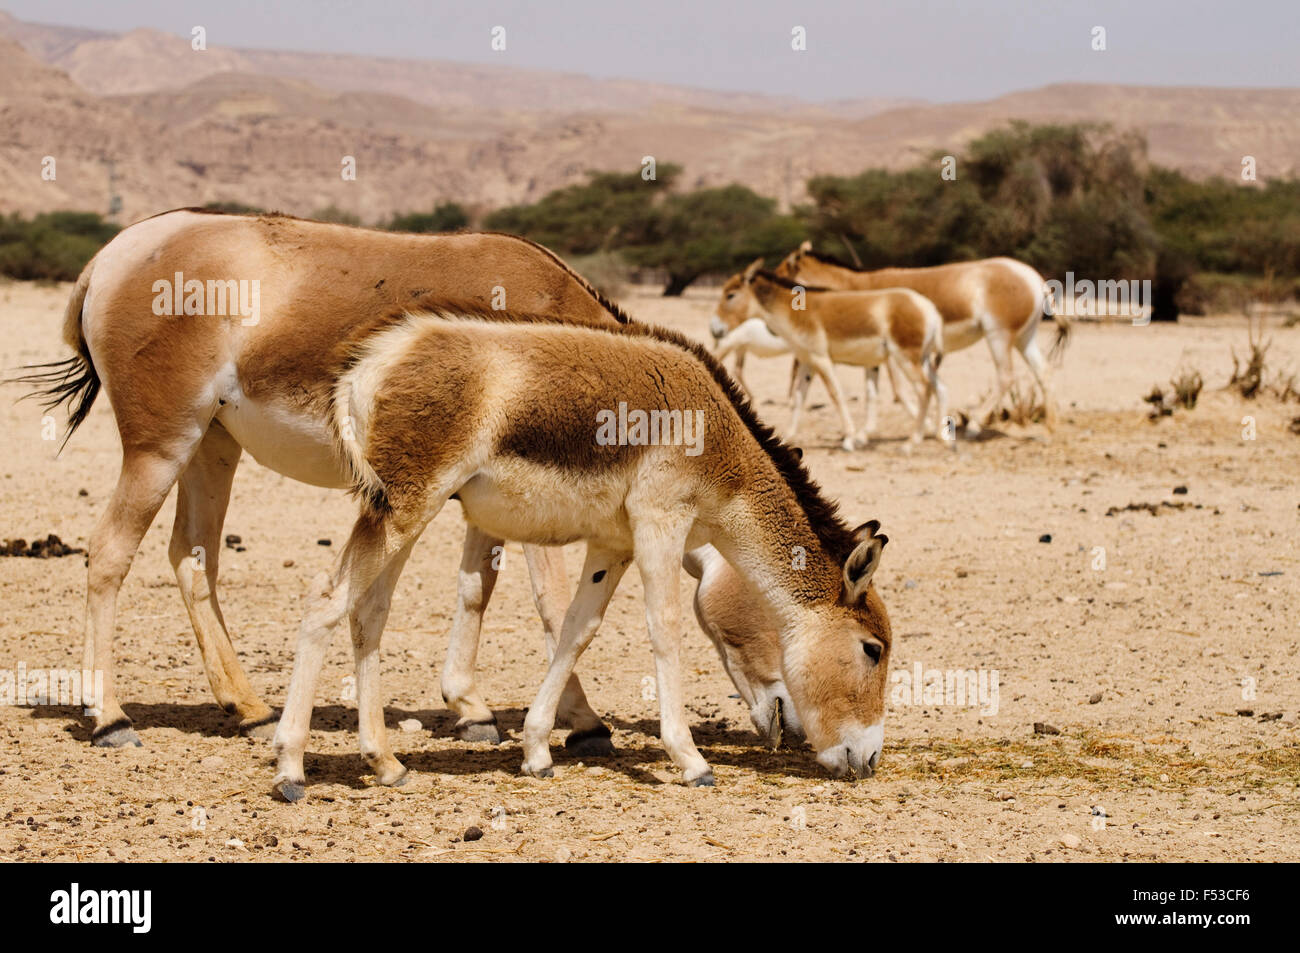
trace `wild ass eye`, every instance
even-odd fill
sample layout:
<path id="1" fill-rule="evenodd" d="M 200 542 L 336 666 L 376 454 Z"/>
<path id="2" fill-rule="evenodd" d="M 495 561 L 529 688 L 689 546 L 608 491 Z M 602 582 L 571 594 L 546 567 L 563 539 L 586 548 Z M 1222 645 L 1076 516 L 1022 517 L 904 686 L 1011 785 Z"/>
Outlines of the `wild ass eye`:
<path id="1" fill-rule="evenodd" d="M 871 659 L 872 665 L 878 665 L 883 651 L 883 646 L 877 642 L 863 642 L 863 650 L 866 656 Z"/>

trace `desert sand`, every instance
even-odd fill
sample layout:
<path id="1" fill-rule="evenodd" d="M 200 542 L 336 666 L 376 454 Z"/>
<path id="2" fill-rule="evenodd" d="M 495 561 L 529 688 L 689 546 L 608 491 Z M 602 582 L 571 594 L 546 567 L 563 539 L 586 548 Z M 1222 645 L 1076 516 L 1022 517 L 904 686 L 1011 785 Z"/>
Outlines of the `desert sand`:
<path id="1" fill-rule="evenodd" d="M 688 710 L 698 744 L 717 772 L 715 789 L 686 789 L 659 744 L 656 704 L 644 688 L 653 671 L 638 578 L 629 572 L 579 670 L 590 699 L 614 729 L 615 757 L 585 764 L 567 754 L 555 732 L 556 778 L 520 777 L 519 726 L 543 674 L 544 650 L 519 548 L 512 545 L 486 621 L 479 661 L 482 688 L 510 737 L 501 746 L 457 742 L 437 686 L 464 521 L 449 505 L 424 535 L 398 587 L 383 647 L 388 726 L 413 780 L 396 790 L 368 785 L 356 741 L 349 638 L 336 633 L 322 680 L 308 756 L 308 799 L 292 807 L 272 800 L 269 745 L 242 738 L 212 698 L 166 555 L 172 503 L 162 509 L 120 594 L 117 646 L 119 693 L 145 744 L 142 749 L 96 750 L 76 708 L 0 706 L 0 857 L 9 860 L 797 860 L 944 861 L 1300 860 L 1300 663 L 1296 625 L 1300 438 L 1288 428 L 1300 405 L 1245 399 L 1221 389 L 1247 340 L 1243 322 L 1225 318 L 1171 326 L 1081 325 L 1055 379 L 1063 414 L 1055 434 L 1031 424 L 949 451 L 933 439 L 907 454 L 908 421 L 896 403 L 882 413 L 879 441 L 850 455 L 839 450 L 836 419 L 819 384 L 799 442 L 814 475 L 854 522 L 877 518 L 892 540 L 875 581 L 892 616 L 894 673 L 958 669 L 997 673 L 997 706 L 915 703 L 910 690 L 888 704 L 885 750 L 876 777 L 855 783 L 827 777 L 808 748 L 763 750 L 711 646 L 690 618 L 685 646 Z M 286 690 L 298 617 L 310 579 L 330 566 L 355 513 L 347 495 L 294 483 L 244 458 L 225 528 L 245 549 L 222 551 L 222 606 L 252 684 L 276 706 Z M 7 387 L 0 408 L 0 538 L 58 536 L 82 547 L 113 488 L 120 450 L 106 399 L 60 455 L 43 430 L 40 409 Z M 0 670 L 79 667 L 85 574 L 82 556 L 48 559 L 0 558 Z M 64 356 L 58 332 L 68 288 L 0 285 L 0 355 L 5 368 Z M 703 340 L 715 292 L 701 288 L 676 301 L 633 290 L 623 302 L 638 319 L 670 325 Z M 993 385 L 992 365 L 983 345 L 947 357 L 942 367 L 955 407 L 970 407 Z M 1198 408 L 1151 422 L 1141 397 L 1182 368 L 1198 368 L 1207 382 Z M 765 418 L 783 427 L 789 359 L 750 360 L 746 373 Z M 1271 365 L 1300 370 L 1300 328 L 1272 327 Z M 861 374 L 843 370 L 844 386 L 860 396 Z M 576 573 L 581 549 L 570 547 L 567 564 Z"/>

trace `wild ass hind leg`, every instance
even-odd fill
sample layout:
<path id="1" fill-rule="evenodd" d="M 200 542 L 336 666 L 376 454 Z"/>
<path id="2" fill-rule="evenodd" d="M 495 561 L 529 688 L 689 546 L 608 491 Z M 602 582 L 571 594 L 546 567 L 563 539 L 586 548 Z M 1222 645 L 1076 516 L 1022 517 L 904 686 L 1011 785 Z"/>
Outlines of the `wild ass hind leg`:
<path id="1" fill-rule="evenodd" d="M 988 416 L 994 412 L 1014 384 L 1014 371 L 1011 361 L 1011 338 L 1007 333 L 999 329 L 994 329 L 986 332 L 986 340 L 994 363 L 997 379 L 997 384 L 990 398 L 978 407 L 968 425 L 968 431 L 972 434 L 978 434 Z"/>
<path id="2" fill-rule="evenodd" d="M 1036 335 L 1030 335 L 1018 342 L 1018 347 L 1035 380 L 1042 395 L 1044 406 L 1044 421 L 1049 432 L 1054 432 L 1057 424 L 1057 410 L 1049 388 L 1050 372 L 1048 364 L 1038 347 Z"/>
<path id="3" fill-rule="evenodd" d="M 914 379 L 904 372 L 895 368 L 895 359 L 891 357 L 886 360 L 885 365 L 894 401 L 902 404 L 909 416 L 916 414 L 917 391 Z M 909 387 L 905 390 L 899 386 L 900 375 L 907 383 Z"/>
<path id="4" fill-rule="evenodd" d="M 627 556 L 589 545 L 576 593 L 566 613 L 560 637 L 548 671 L 524 722 L 523 743 L 525 757 L 521 769 L 524 774 L 540 778 L 551 777 L 554 770 L 549 748 L 549 735 L 554 726 L 561 696 L 578 660 L 599 627 L 609 602 L 629 563 Z"/>
<path id="5" fill-rule="evenodd" d="M 445 703 L 458 717 L 454 730 L 460 741 L 498 743 L 502 740 L 496 717 L 481 696 L 475 684 L 477 650 L 481 635 L 482 616 L 491 597 L 498 576 L 503 540 L 490 536 L 472 524 L 467 524 L 462 560 L 458 573 L 456 610 L 449 635 L 447 654 L 441 677 L 441 692 Z"/>
<path id="6" fill-rule="evenodd" d="M 559 548 L 524 545 L 524 553 L 528 566 L 534 601 L 542 621 L 546 641 L 548 664 L 553 658 L 562 630 L 567 608 L 568 581 L 562 552 Z M 576 674 L 571 674 L 565 685 L 557 710 L 557 723 L 571 728 L 564 747 L 573 754 L 584 757 L 608 757 L 613 755 L 612 733 L 592 708 Z"/>
<path id="7" fill-rule="evenodd" d="M 91 709 L 94 719 L 91 740 L 98 747 L 142 746 L 140 740 L 116 698 L 113 653 L 117 597 L 141 541 L 193 451 L 196 441 L 174 447 L 168 452 L 145 452 L 126 446 L 120 476 L 106 510 L 89 538 L 86 613 L 83 671 L 102 673 L 102 690 Z"/>
<path id="8" fill-rule="evenodd" d="M 273 794 L 288 802 L 299 801 L 305 794 L 304 754 L 308 739 L 316 685 L 332 632 L 342 619 L 357 612 L 371 587 L 397 557 L 407 549 L 420 532 L 415 532 L 405 539 L 398 538 L 382 518 L 364 512 L 356 522 L 332 576 L 320 576 L 314 583 L 300 627 L 295 653 L 294 667 L 283 711 L 275 733 L 273 744 L 277 759 L 277 772 L 273 781 Z M 378 697 L 375 679 L 367 678 L 368 699 Z M 373 731 L 367 736 L 373 741 Z"/>
<path id="9" fill-rule="evenodd" d="M 232 484 L 242 450 L 239 444 L 218 424 L 211 425 L 179 479 L 175 520 L 168 553 L 192 625 L 212 691 L 221 708 L 240 717 L 240 731 L 247 736 L 269 740 L 274 733 L 276 714 L 255 692 L 238 662 L 217 597 L 221 534 Z"/>
<path id="10" fill-rule="evenodd" d="M 654 652 L 661 721 L 660 730 L 665 749 L 690 786 L 713 786 L 713 771 L 695 746 L 685 715 L 681 666 L 682 615 L 678 567 L 690 527 L 690 520 L 673 520 L 665 515 L 656 517 L 634 516 L 635 559 L 642 578 L 645 597 L 647 623 Z"/>

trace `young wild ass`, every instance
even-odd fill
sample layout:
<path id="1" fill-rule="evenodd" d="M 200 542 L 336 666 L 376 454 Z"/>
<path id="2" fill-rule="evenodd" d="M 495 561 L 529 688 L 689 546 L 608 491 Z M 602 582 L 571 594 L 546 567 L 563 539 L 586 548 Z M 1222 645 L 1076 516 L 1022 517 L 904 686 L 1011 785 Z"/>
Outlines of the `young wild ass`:
<path id="1" fill-rule="evenodd" d="M 900 358 L 912 381 L 924 380 L 924 389 L 917 411 L 913 441 L 921 441 L 931 397 L 936 398 L 940 422 L 946 412 L 946 390 L 938 378 L 937 368 L 942 356 L 942 321 L 934 305 L 918 293 L 902 288 L 877 291 L 836 291 L 800 286 L 761 269 L 762 258 L 752 263 L 743 274 L 732 276 L 723 287 L 719 309 L 758 313 L 791 346 L 804 372 L 796 385 L 790 430 L 793 439 L 812 375 L 809 368 L 822 378 L 840 415 L 844 430 L 842 446 L 846 451 L 866 443 L 877 424 L 879 366 L 892 358 Z M 833 366 L 839 363 L 865 367 L 866 391 L 866 420 L 855 441 L 851 417 Z"/>
<path id="2" fill-rule="evenodd" d="M 782 261 L 775 274 L 793 281 L 835 289 L 868 290 L 901 287 L 918 291 L 934 303 L 943 319 L 943 348 L 949 354 L 986 339 L 995 365 L 999 384 L 989 400 L 976 411 L 972 422 L 977 425 L 1000 403 L 1015 381 L 1010 351 L 1013 347 L 1021 353 L 1043 395 L 1047 426 L 1054 427 L 1057 412 L 1049 391 L 1049 368 L 1037 345 L 1037 333 L 1050 293 L 1041 275 L 1031 266 L 1010 258 L 1000 257 L 921 268 L 890 268 L 868 271 L 856 269 L 832 257 L 812 251 L 807 241 Z M 1051 349 L 1052 356 L 1062 353 L 1068 342 L 1070 323 L 1058 313 L 1056 338 Z"/>
<path id="3" fill-rule="evenodd" d="M 780 624 L 781 667 L 791 699 L 820 763 L 838 775 L 871 776 L 883 743 L 884 692 L 891 637 L 887 615 L 871 581 L 886 540 L 874 522 L 850 531 L 820 494 L 795 455 L 761 424 L 729 376 L 702 348 L 675 334 L 640 325 L 606 328 L 484 320 L 474 311 L 463 318 L 451 314 L 413 315 L 363 341 L 334 389 L 333 428 L 363 506 L 331 579 L 313 595 L 302 624 L 288 697 L 276 734 L 276 793 L 290 802 L 303 796 L 303 761 L 316 683 L 332 627 L 350 619 L 356 660 L 360 749 L 380 784 L 398 784 L 406 774 L 388 745 L 379 680 L 378 648 L 391 594 L 411 547 L 449 498 L 460 499 L 467 521 L 493 536 L 552 546 L 585 539 L 588 553 L 549 670 L 524 723 L 524 773 L 541 778 L 553 773 L 548 741 L 563 690 L 627 567 L 635 561 L 642 579 L 656 668 L 664 746 L 689 785 L 712 785 L 712 772 L 692 741 L 684 715 L 679 661 L 681 620 L 678 573 L 684 549 L 710 543 L 754 586 Z"/>
<path id="4" fill-rule="evenodd" d="M 249 735 L 270 738 L 276 715 L 254 692 L 237 659 L 216 595 L 222 526 L 235 472 L 243 450 L 276 472 L 310 484 L 344 488 L 351 479 L 336 454 L 330 417 L 333 385 L 356 344 L 386 326 L 405 308 L 485 309 L 499 304 L 576 324 L 619 324 L 628 318 L 548 250 L 515 236 L 489 233 L 433 236 L 399 234 L 318 223 L 279 215 L 243 216 L 177 209 L 125 228 L 86 265 L 65 311 L 64 337 L 76 355 L 19 380 L 44 385 L 44 396 L 71 406 L 69 434 L 84 420 L 102 387 L 111 401 L 124 451 L 117 487 L 90 540 L 84 666 L 105 675 L 91 740 L 102 747 L 141 743 L 116 698 L 112 651 L 117 593 L 144 534 L 173 485 L 180 484 L 169 553 L 215 697 Z M 473 671 L 481 617 L 495 579 L 492 550 L 503 541 L 469 528 L 441 688 L 448 706 L 460 716 L 456 732 L 464 739 L 498 739 L 495 718 L 475 689 Z M 550 650 L 556 640 L 566 607 L 567 582 L 560 554 L 534 545 L 524 550 Z M 561 710 L 581 754 L 608 753 L 610 732 L 590 708 L 576 679 L 567 687 Z"/>

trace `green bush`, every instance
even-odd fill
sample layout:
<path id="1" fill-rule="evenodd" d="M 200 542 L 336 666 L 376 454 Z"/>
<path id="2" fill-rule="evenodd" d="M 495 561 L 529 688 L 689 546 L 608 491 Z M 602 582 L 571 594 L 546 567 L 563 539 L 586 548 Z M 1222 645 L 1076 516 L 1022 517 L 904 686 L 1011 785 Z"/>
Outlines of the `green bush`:
<path id="1" fill-rule="evenodd" d="M 74 281 L 91 257 L 120 230 L 118 226 L 105 220 L 95 213 L 61 211 L 39 214 L 29 221 L 16 214 L 0 219 L 0 274 L 20 280 Z"/>
<path id="2" fill-rule="evenodd" d="M 432 233 L 451 232 L 466 228 L 470 225 L 470 218 L 462 206 L 454 202 L 438 204 L 432 211 L 401 214 L 394 216 L 386 226 L 388 230 L 418 233 Z"/>

